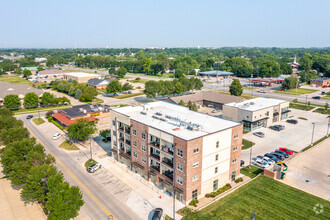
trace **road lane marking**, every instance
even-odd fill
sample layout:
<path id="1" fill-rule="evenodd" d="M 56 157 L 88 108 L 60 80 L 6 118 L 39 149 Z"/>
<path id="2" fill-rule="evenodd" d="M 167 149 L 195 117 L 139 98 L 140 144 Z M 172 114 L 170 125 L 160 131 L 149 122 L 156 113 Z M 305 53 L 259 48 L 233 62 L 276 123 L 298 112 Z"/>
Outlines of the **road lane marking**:
<path id="1" fill-rule="evenodd" d="M 92 194 L 77 178 L 60 160 L 45 146 L 41 140 L 32 132 L 28 126 L 25 126 L 32 135 L 39 141 L 49 153 L 50 154 L 55 158 L 56 162 L 58 162 L 68 173 L 78 184 L 81 188 L 83 188 L 86 193 L 100 206 L 102 210 L 106 212 L 108 216 L 112 216 L 112 219 L 116 220 L 116 219 L 108 209 Z"/>

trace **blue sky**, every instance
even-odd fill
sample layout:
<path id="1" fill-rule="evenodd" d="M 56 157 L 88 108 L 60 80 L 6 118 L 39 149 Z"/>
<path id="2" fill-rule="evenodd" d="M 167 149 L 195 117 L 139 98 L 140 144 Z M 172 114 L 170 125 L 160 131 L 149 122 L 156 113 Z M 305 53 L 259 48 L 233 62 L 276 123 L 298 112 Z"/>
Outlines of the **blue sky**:
<path id="1" fill-rule="evenodd" d="M 324 0 L 195 0 L 65 0 L 15 0 L 9 1 L 1 0 L 0 48 L 16 47 L 33 48 L 72 48 L 77 41 L 77 47 L 107 47 L 113 48 L 132 47 L 198 47 L 224 47 L 228 46 L 265 47 L 323 47 L 330 46 L 330 0 Z"/>

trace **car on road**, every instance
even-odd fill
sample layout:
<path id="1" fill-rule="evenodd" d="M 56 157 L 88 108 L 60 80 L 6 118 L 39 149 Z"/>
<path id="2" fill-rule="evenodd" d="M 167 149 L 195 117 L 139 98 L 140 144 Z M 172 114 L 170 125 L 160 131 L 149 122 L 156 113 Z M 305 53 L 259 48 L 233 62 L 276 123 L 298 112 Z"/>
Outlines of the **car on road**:
<path id="1" fill-rule="evenodd" d="M 275 156 L 282 161 L 286 158 L 285 157 L 283 154 L 275 152 L 270 153 Z"/>
<path id="2" fill-rule="evenodd" d="M 33 117 L 33 115 L 29 115 L 25 118 L 28 119 L 34 118 Z"/>
<path id="3" fill-rule="evenodd" d="M 292 151 L 287 148 L 279 148 L 279 150 L 284 152 L 290 155 L 293 155 L 293 151 Z"/>
<path id="4" fill-rule="evenodd" d="M 163 213 L 163 209 L 161 208 L 156 208 L 153 213 L 151 220 L 161 220 L 162 218 Z"/>
<path id="5" fill-rule="evenodd" d="M 276 153 L 280 153 L 281 154 L 286 158 L 288 158 L 290 155 L 284 152 L 279 150 L 275 150 Z"/>
<path id="6" fill-rule="evenodd" d="M 52 138 L 54 140 L 56 140 L 60 138 L 61 136 L 61 134 L 59 133 L 55 133 Z"/>
<path id="7" fill-rule="evenodd" d="M 275 162 L 276 163 L 281 162 L 281 160 L 274 155 L 270 153 L 266 153 L 264 156 L 269 158 Z"/>
<path id="8" fill-rule="evenodd" d="M 265 134 L 262 132 L 255 132 L 252 134 L 258 137 L 263 138 L 264 138 Z"/>
<path id="9" fill-rule="evenodd" d="M 325 92 L 321 92 L 321 95 L 325 95 Z"/>
<path id="10" fill-rule="evenodd" d="M 270 165 L 275 164 L 275 161 L 268 157 L 264 156 L 263 159 L 263 160 L 269 164 Z"/>
<path id="11" fill-rule="evenodd" d="M 318 96 L 314 96 L 311 98 L 315 99 L 319 99 L 318 100 L 322 97 Z"/>
<path id="12" fill-rule="evenodd" d="M 101 168 L 101 164 L 93 164 L 89 166 L 87 170 L 88 172 L 93 173 L 99 169 Z"/>
<path id="13" fill-rule="evenodd" d="M 289 119 L 285 122 L 287 122 L 291 124 L 298 124 L 298 121 L 295 119 Z"/>
<path id="14" fill-rule="evenodd" d="M 262 89 L 261 89 L 256 92 L 263 93 L 267 93 Z"/>

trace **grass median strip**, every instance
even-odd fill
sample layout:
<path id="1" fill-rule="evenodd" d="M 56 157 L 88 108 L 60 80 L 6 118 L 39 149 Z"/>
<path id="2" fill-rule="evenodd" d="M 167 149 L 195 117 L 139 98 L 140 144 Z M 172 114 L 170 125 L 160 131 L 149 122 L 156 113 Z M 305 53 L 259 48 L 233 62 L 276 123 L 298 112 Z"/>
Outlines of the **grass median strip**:
<path id="1" fill-rule="evenodd" d="M 98 162 L 93 159 L 92 160 L 88 159 L 85 163 L 85 167 L 86 169 L 93 164 L 97 164 Z"/>
<path id="2" fill-rule="evenodd" d="M 275 91 L 275 93 L 279 93 L 293 95 L 297 95 L 308 94 L 313 93 L 319 91 L 314 89 L 296 88 L 298 89 L 296 90 L 297 89 L 292 89 L 284 91 Z"/>
<path id="3" fill-rule="evenodd" d="M 69 105 L 66 105 L 64 106 L 45 107 L 41 107 L 38 109 L 39 108 L 27 109 L 23 109 L 15 110 L 12 112 L 16 115 L 31 113 L 31 114 L 34 113 L 43 112 L 52 110 L 63 109 L 71 108 L 73 106 Z"/>
<path id="4" fill-rule="evenodd" d="M 31 120 L 37 125 L 40 125 L 44 123 L 45 121 L 41 118 L 35 118 Z"/>
<path id="5" fill-rule="evenodd" d="M 66 140 L 58 147 L 61 148 L 71 151 L 79 150 L 79 148 L 74 144 L 68 140 Z"/>
<path id="6" fill-rule="evenodd" d="M 330 109 L 328 108 L 329 109 L 321 108 L 318 108 L 312 112 L 317 112 L 318 113 L 330 115 Z"/>
<path id="7" fill-rule="evenodd" d="M 308 105 L 304 105 L 293 103 L 291 102 L 289 105 L 290 108 L 292 108 L 300 110 L 304 110 L 306 109 L 308 111 L 312 110 L 314 107 Z"/>
<path id="8" fill-rule="evenodd" d="M 242 148 L 243 150 L 248 149 L 253 146 L 255 145 L 255 143 L 245 139 L 243 139 L 242 142 Z"/>
<path id="9" fill-rule="evenodd" d="M 327 219 L 330 214 L 330 202 L 279 182 L 264 176 L 260 176 L 223 198 L 215 202 L 202 210 L 196 212 L 188 211 L 186 216 L 183 217 L 183 219 L 195 220 L 200 219 L 250 219 L 250 218 L 254 209 L 255 211 L 256 219 Z M 318 214 L 315 213 L 314 208 L 316 204 L 323 204 L 323 211 Z"/>

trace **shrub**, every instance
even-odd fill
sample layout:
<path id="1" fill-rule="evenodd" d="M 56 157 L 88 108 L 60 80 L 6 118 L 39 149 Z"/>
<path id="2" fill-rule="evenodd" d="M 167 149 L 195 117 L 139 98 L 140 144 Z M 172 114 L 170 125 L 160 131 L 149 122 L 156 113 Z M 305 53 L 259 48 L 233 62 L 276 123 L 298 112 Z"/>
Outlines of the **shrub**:
<path id="1" fill-rule="evenodd" d="M 189 205 L 194 206 L 196 207 L 198 202 L 198 200 L 193 199 L 189 204 Z"/>
<path id="2" fill-rule="evenodd" d="M 138 81 L 142 79 L 139 77 L 138 77 L 134 80 L 138 80 Z"/>
<path id="3" fill-rule="evenodd" d="M 244 178 L 240 177 L 236 179 L 235 182 L 236 183 L 242 182 L 244 180 L 242 179 Z"/>
<path id="4" fill-rule="evenodd" d="M 51 117 L 54 113 L 54 111 L 50 110 L 52 111 L 48 111 L 45 115 L 47 119 L 48 118 Z"/>
<path id="5" fill-rule="evenodd" d="M 212 198 L 216 197 L 217 196 L 217 192 L 211 192 L 210 195 Z"/>
<path id="6" fill-rule="evenodd" d="M 298 99 L 294 99 L 293 102 L 298 102 Z"/>
<path id="7" fill-rule="evenodd" d="M 230 188 L 231 188 L 231 185 L 228 183 L 225 185 Z"/>
<path id="8" fill-rule="evenodd" d="M 54 121 L 53 117 L 51 116 L 49 117 L 48 118 L 48 122 L 50 122 Z"/>
<path id="9" fill-rule="evenodd" d="M 205 194 L 205 197 L 207 198 L 211 197 L 209 193 Z"/>

